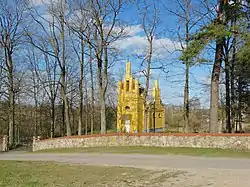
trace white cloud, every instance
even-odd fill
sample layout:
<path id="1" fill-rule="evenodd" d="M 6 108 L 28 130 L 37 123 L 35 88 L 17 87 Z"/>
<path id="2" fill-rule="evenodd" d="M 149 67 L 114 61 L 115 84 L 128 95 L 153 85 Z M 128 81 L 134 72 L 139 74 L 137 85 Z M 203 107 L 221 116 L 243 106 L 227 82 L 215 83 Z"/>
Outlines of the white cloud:
<path id="1" fill-rule="evenodd" d="M 128 37 L 117 41 L 115 45 L 117 45 L 115 46 L 121 50 L 125 50 L 129 48 L 130 49 L 138 49 L 145 48 L 145 47 L 147 44 L 146 38 L 145 37 L 137 36 L 130 36 L 132 37 Z"/>
<path id="2" fill-rule="evenodd" d="M 143 31 L 142 27 L 139 25 L 133 25 L 125 28 L 125 32 L 126 32 L 128 36 L 134 36 L 139 33 Z"/>
<path id="3" fill-rule="evenodd" d="M 117 25 L 119 26 L 114 26 L 112 29 L 112 36 L 119 36 L 126 37 L 130 37 L 134 36 L 142 31 L 143 31 L 141 27 L 139 26 L 141 25 L 133 25 L 129 26 L 125 25 Z M 111 27 L 111 25 L 105 25 L 104 28 L 104 32 L 105 30 L 106 34 L 110 31 Z"/>
<path id="4" fill-rule="evenodd" d="M 47 4 L 51 2 L 54 2 L 56 0 L 32 0 L 31 2 L 36 5 L 45 4 Z"/>
<path id="5" fill-rule="evenodd" d="M 121 39 L 116 41 L 114 45 L 114 47 L 121 51 L 121 52 L 128 53 L 134 55 L 142 55 L 148 50 L 148 46 L 149 44 L 147 39 L 146 36 L 143 36 L 143 30 L 141 26 L 142 25 L 131 25 L 133 26 L 129 26 L 124 29 L 127 37 Z M 168 52 L 172 52 L 175 50 L 180 50 L 181 46 L 179 42 L 174 41 L 168 38 L 154 38 L 153 43 L 153 57 L 164 58 L 170 53 Z"/>
<path id="6" fill-rule="evenodd" d="M 142 36 L 136 34 L 142 31 L 139 27 L 134 27 L 130 32 L 130 36 L 117 41 L 116 40 L 115 46 L 117 49 L 123 52 L 132 54 L 133 55 L 141 55 L 145 53 L 148 49 L 148 45 L 149 45 L 147 38 L 144 36 Z M 174 52 L 172 51 L 177 50 L 181 49 L 180 43 L 178 42 L 172 41 L 171 39 L 167 38 L 154 38 L 153 43 L 153 57 L 164 58 L 170 53 L 168 52 Z"/>

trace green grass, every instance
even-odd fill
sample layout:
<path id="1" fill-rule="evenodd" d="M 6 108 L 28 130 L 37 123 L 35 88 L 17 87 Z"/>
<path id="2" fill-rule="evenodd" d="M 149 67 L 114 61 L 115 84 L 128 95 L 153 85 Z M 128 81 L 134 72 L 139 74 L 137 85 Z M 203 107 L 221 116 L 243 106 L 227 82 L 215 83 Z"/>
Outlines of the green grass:
<path id="1" fill-rule="evenodd" d="M 166 171 L 152 171 L 140 169 L 132 168 L 111 167 L 99 166 L 78 165 L 76 164 L 72 165 L 68 164 L 49 162 L 31 162 L 9 161 L 0 161 L 0 187 L 51 187 L 55 186 L 72 187 L 85 187 L 112 186 L 146 186 L 150 183 L 156 184 L 158 186 L 167 179 L 172 177 L 176 177 L 182 173 Z"/>
<path id="2" fill-rule="evenodd" d="M 38 151 L 40 153 L 112 153 L 133 154 L 158 154 L 162 155 L 166 154 L 185 155 L 198 156 L 219 157 L 233 157 L 246 158 L 250 158 L 250 151 L 237 150 L 227 149 L 219 149 L 197 148 L 172 148 L 152 147 L 97 147 L 93 148 L 68 148 L 54 149 L 50 149 Z M 36 153 L 38 152 L 33 152 Z"/>

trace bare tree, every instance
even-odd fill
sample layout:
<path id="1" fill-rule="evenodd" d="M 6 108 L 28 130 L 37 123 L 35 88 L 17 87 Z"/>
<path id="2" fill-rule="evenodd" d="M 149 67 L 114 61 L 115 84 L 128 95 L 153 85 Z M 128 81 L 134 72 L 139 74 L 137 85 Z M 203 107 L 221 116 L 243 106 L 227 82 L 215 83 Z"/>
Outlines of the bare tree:
<path id="1" fill-rule="evenodd" d="M 89 14 L 87 1 L 80 1 L 76 0 L 72 2 L 74 2 L 73 8 L 73 16 L 71 16 L 70 20 L 67 20 L 67 24 L 70 30 L 74 31 L 73 32 L 79 40 L 80 46 L 80 50 L 79 50 L 74 47 L 79 63 L 80 61 L 79 67 L 80 65 L 79 90 L 79 108 L 78 129 L 78 135 L 81 135 L 82 131 L 83 117 L 83 107 L 85 107 L 85 115 L 87 111 L 87 91 L 86 76 L 86 72 L 88 71 L 85 71 L 86 67 L 87 67 L 85 63 L 85 55 L 86 33 L 86 28 L 91 29 L 88 27 L 88 23 L 91 22 L 91 18 Z M 87 125 L 86 118 L 85 123 L 85 131 L 87 134 Z M 83 104 L 83 99 L 85 103 L 85 105 L 83 105 Z M 84 89 L 83 87 L 84 84 Z"/>
<path id="2" fill-rule="evenodd" d="M 151 68 L 153 52 L 153 44 L 154 38 L 156 34 L 156 29 L 159 22 L 159 11 L 156 6 L 157 3 L 151 1 L 143 0 L 138 2 L 137 1 L 140 18 L 140 22 L 145 35 L 148 43 L 148 47 L 146 50 L 145 57 L 143 60 L 142 65 L 145 61 L 146 65 L 146 71 L 143 71 L 146 79 L 146 85 L 143 93 L 144 99 L 144 128 L 145 132 L 147 132 L 149 127 L 148 127 L 147 123 L 148 115 L 148 109 L 147 102 L 149 87 L 151 75 Z"/>
<path id="3" fill-rule="evenodd" d="M 9 135 L 9 145 L 14 147 L 15 143 L 15 98 L 16 90 L 14 82 L 14 78 L 15 64 L 13 58 L 13 56 L 17 46 L 20 45 L 21 38 L 23 35 L 22 28 L 22 24 L 24 17 L 24 12 L 27 6 L 27 2 L 24 0 L 16 0 L 12 3 L 10 3 L 6 0 L 1 0 L 0 3 L 1 4 L 0 11 L 0 45 L 4 50 L 5 65 L 8 76 L 7 86 L 8 88 L 8 99 L 9 107 L 8 111 Z"/>
<path id="4" fill-rule="evenodd" d="M 62 51 L 60 63 L 61 73 L 61 77 L 60 81 L 61 87 L 61 93 L 64 103 L 65 109 L 64 113 L 66 122 L 66 128 L 67 136 L 71 136 L 71 130 L 69 112 L 69 105 L 67 95 L 66 76 L 66 59 L 65 52 L 66 54 L 65 34 L 65 24 L 66 4 L 64 0 L 60 0 L 60 2 L 58 2 L 58 11 L 56 15 L 54 13 L 55 18 L 58 20 L 60 28 L 59 30 L 60 34 L 60 38 L 62 43 Z M 52 8 L 53 13 L 54 12 L 54 8 Z"/>
<path id="5" fill-rule="evenodd" d="M 118 16 L 123 6 L 126 1 L 122 0 L 115 1 L 111 0 L 103 1 L 99 0 L 95 1 L 93 0 L 89 0 L 90 6 L 90 12 L 92 19 L 93 26 L 91 30 L 93 34 L 93 38 L 88 38 L 87 41 L 91 46 L 93 50 L 93 55 L 97 61 L 97 70 L 99 94 L 99 102 L 101 110 L 101 134 L 106 133 L 106 94 L 108 83 L 108 75 L 109 61 L 108 52 L 112 43 L 117 40 L 122 36 L 124 32 L 124 28 L 122 26 L 119 21 Z"/>
<path id="6" fill-rule="evenodd" d="M 79 122 L 78 131 L 78 135 L 81 135 L 82 128 L 83 112 L 82 110 L 83 106 L 83 84 L 84 68 L 84 48 L 85 43 L 83 37 L 84 36 L 80 36 L 81 44 L 81 54 L 80 67 L 80 71 L 79 88 L 79 96 L 80 100 L 79 105 Z M 86 75 L 85 76 L 86 78 Z"/>
<path id="7" fill-rule="evenodd" d="M 36 36 L 41 40 L 43 37 L 42 42 L 47 41 L 51 47 L 52 51 L 48 48 L 44 48 L 44 43 L 38 42 L 35 38 L 35 33 L 29 32 L 26 33 L 29 38 L 31 43 L 40 50 L 44 53 L 54 58 L 59 65 L 60 69 L 60 81 L 61 94 L 63 102 L 63 119 L 65 119 L 67 137 L 71 135 L 70 117 L 69 110 L 69 104 L 67 94 L 67 88 L 66 77 L 67 73 L 66 62 L 66 39 L 65 32 L 66 34 L 65 20 L 67 5 L 64 0 L 58 0 L 56 1 L 50 1 L 48 5 L 48 14 L 51 16 L 51 20 L 47 20 L 36 12 L 36 14 L 32 16 L 34 20 L 38 25 L 43 32 L 44 37 Z M 46 26 L 46 25 L 49 27 L 49 32 Z"/>
<path id="8" fill-rule="evenodd" d="M 38 50 L 32 46 L 27 45 L 28 49 L 26 56 L 27 56 L 27 60 L 29 64 L 28 68 L 31 74 L 31 89 L 28 91 L 31 93 L 35 103 L 35 126 L 34 135 L 37 136 L 38 134 L 38 128 L 39 122 L 38 118 L 39 112 L 38 113 L 39 104 L 44 96 L 44 94 L 49 101 L 50 119 L 50 138 L 54 137 L 56 124 L 55 123 L 55 113 L 56 101 L 58 94 L 59 81 L 57 77 L 58 73 L 58 64 L 56 60 L 45 52 Z M 46 51 L 49 44 L 44 39 L 40 42 L 42 43 L 41 48 Z"/>
<path id="9" fill-rule="evenodd" d="M 177 10 L 173 10 L 169 8 L 166 4 L 163 3 L 169 13 L 174 16 L 178 18 L 178 20 L 177 37 L 180 44 L 181 50 L 182 51 L 183 51 L 189 47 L 191 40 L 192 36 L 194 32 L 202 21 L 204 21 L 209 11 L 201 11 L 199 10 L 201 6 L 203 7 L 205 5 L 201 4 L 199 4 L 199 8 L 197 5 L 194 1 L 190 0 L 175 0 L 173 1 L 177 8 Z M 189 95 L 190 85 L 189 87 L 190 81 L 189 79 L 190 75 L 190 68 L 195 64 L 200 62 L 199 59 L 192 59 L 187 57 L 189 56 L 185 56 L 185 58 L 181 59 L 182 62 L 185 66 L 185 76 L 184 97 L 184 103 L 183 107 L 184 115 L 184 122 L 185 120 L 184 130 L 185 132 L 189 132 L 191 130 L 190 125 L 190 116 L 189 118 L 190 112 Z"/>
<path id="10" fill-rule="evenodd" d="M 31 92 L 33 96 L 32 96 L 34 100 L 35 108 L 34 112 L 35 117 L 34 132 L 33 132 L 35 137 L 36 136 L 38 135 L 38 107 L 39 93 L 40 83 L 38 73 L 38 65 L 39 65 L 37 61 L 38 61 L 34 48 L 30 50 L 29 49 L 27 56 L 27 57 L 29 64 L 29 69 L 31 73 L 32 85 L 30 91 Z"/>
<path id="11" fill-rule="evenodd" d="M 89 46 L 89 68 L 90 72 L 91 88 L 91 112 L 90 116 L 91 120 L 91 134 L 93 134 L 94 126 L 94 99 L 95 101 L 94 94 L 94 85 L 93 70 L 93 63 L 92 50 L 90 44 Z"/>

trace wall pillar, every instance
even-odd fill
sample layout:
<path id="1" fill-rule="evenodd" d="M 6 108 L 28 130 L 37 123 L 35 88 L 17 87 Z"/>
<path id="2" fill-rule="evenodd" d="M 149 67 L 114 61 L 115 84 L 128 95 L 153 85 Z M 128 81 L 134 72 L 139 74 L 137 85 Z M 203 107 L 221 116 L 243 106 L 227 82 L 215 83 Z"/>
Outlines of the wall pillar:
<path id="1" fill-rule="evenodd" d="M 0 146 L 0 151 L 5 152 L 9 150 L 8 147 L 8 137 L 9 136 L 5 135 L 1 137 Z"/>

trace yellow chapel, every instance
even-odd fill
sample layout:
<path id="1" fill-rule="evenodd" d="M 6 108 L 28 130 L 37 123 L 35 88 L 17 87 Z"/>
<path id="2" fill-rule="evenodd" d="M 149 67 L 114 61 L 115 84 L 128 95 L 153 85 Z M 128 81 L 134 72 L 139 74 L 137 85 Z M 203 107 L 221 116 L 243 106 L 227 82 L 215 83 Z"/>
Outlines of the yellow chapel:
<path id="1" fill-rule="evenodd" d="M 160 90 L 159 85 L 157 79 L 155 82 L 152 93 L 153 99 L 151 102 L 147 101 L 147 107 L 145 111 L 144 104 L 144 98 L 143 96 L 144 88 L 140 86 L 139 82 L 131 74 L 131 63 L 127 61 L 126 68 L 126 74 L 123 80 L 118 82 L 118 97 L 117 120 L 117 131 L 120 132 L 134 133 L 141 132 L 160 132 L 164 131 L 165 125 L 165 109 L 164 105 L 161 100 L 160 95 Z M 144 117 L 145 113 L 147 117 L 147 123 L 144 123 Z"/>

